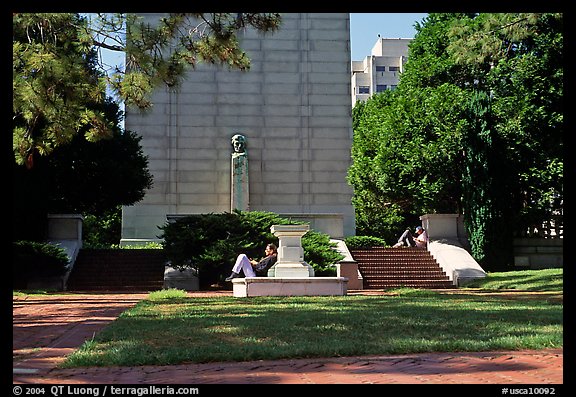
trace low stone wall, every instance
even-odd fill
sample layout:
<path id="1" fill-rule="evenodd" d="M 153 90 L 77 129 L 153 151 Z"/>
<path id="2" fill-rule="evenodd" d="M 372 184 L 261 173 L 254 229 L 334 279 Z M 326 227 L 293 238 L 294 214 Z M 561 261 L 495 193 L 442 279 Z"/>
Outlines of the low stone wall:
<path id="1" fill-rule="evenodd" d="M 347 287 L 348 279 L 343 277 L 296 277 L 292 278 L 286 277 L 247 277 L 245 278 L 237 278 L 232 280 L 233 286 L 233 297 L 240 297 L 265 296 L 343 296 L 347 294 Z"/>
<path id="2" fill-rule="evenodd" d="M 64 249 L 68 258 L 68 270 L 61 276 L 34 278 L 28 280 L 27 289 L 41 289 L 62 291 L 66 289 L 67 282 L 79 252 L 82 247 L 82 240 L 83 216 L 80 214 L 48 214 L 48 243 Z"/>
<path id="3" fill-rule="evenodd" d="M 486 277 L 486 273 L 470 254 L 461 244 L 458 240 L 452 239 L 440 239 L 429 241 L 428 250 L 438 263 L 442 269 L 448 276 L 455 286 L 459 286 L 471 280 Z"/>
<path id="4" fill-rule="evenodd" d="M 533 269 L 558 268 L 563 267 L 563 238 L 547 238 L 531 237 L 529 238 L 515 238 L 513 242 L 514 248 L 514 264 L 518 267 Z"/>

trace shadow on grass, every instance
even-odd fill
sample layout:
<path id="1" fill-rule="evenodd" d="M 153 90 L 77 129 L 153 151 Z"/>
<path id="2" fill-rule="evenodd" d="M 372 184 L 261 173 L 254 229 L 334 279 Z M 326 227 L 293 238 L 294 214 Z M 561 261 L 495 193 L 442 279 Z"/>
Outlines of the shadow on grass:
<path id="1" fill-rule="evenodd" d="M 544 300 L 511 301 L 497 296 L 447 295 L 426 291 L 405 292 L 396 296 L 294 297 L 220 298 L 174 298 L 154 301 L 144 300 L 135 307 L 125 312 L 91 341 L 69 357 L 63 366 L 152 365 L 165 365 L 189 362 L 242 361 L 292 358 L 330 357 L 383 354 L 403 354 L 428 352 L 510 350 L 561 347 L 563 342 L 563 308 L 561 304 Z"/>

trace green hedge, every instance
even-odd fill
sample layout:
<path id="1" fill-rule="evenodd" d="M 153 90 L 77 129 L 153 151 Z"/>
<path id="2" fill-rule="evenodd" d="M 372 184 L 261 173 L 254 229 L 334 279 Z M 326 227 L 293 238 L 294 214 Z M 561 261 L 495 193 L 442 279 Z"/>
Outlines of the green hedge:
<path id="1" fill-rule="evenodd" d="M 384 247 L 388 246 L 384 239 L 378 237 L 368 236 L 351 236 L 344 239 L 346 244 L 349 249 L 354 249 L 372 247 L 380 246 Z"/>
<path id="2" fill-rule="evenodd" d="M 24 241 L 17 241 L 13 243 L 13 277 L 14 287 L 19 288 L 25 288 L 27 281 L 32 278 L 58 276 L 62 275 L 68 270 L 68 258 L 64 249 L 49 243 L 44 242 Z"/>

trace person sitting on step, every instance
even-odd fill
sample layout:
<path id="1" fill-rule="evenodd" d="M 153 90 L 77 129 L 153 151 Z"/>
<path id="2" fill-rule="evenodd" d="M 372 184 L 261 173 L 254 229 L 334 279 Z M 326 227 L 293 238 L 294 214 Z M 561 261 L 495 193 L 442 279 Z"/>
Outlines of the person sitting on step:
<path id="1" fill-rule="evenodd" d="M 230 281 L 235 278 L 241 277 L 240 273 L 243 272 L 245 277 L 266 276 L 269 268 L 275 264 L 277 260 L 277 246 L 271 243 L 266 246 L 265 251 L 266 256 L 259 261 L 248 258 L 246 254 L 239 254 L 233 267 L 231 275 L 224 280 L 226 281 Z"/>
<path id="2" fill-rule="evenodd" d="M 404 232 L 399 238 L 397 243 L 392 248 L 398 248 L 404 246 L 422 248 L 426 249 L 428 244 L 429 240 L 427 233 L 421 226 L 417 226 L 415 230 L 416 230 L 416 236 L 413 236 L 408 228 Z"/>

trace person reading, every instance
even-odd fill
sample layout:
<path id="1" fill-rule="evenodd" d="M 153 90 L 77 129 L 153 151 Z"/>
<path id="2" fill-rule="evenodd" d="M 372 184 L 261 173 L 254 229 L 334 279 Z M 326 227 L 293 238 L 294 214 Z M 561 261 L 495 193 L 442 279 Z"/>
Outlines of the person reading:
<path id="1" fill-rule="evenodd" d="M 232 279 L 241 277 L 242 272 L 246 278 L 247 277 L 266 276 L 268 269 L 276 263 L 277 259 L 277 247 L 271 243 L 265 247 L 265 257 L 258 261 L 251 259 L 245 254 L 239 254 L 232 269 L 231 275 L 224 280 L 227 281 L 231 281 Z"/>
<path id="2" fill-rule="evenodd" d="M 416 236 L 412 235 L 409 229 L 405 229 L 407 230 L 400 236 L 397 243 L 392 248 L 397 248 L 405 246 L 412 247 L 422 248 L 426 249 L 428 244 L 429 240 L 427 233 L 421 226 L 416 226 Z"/>

